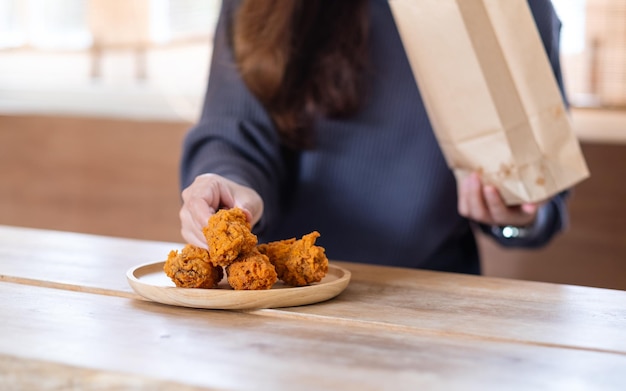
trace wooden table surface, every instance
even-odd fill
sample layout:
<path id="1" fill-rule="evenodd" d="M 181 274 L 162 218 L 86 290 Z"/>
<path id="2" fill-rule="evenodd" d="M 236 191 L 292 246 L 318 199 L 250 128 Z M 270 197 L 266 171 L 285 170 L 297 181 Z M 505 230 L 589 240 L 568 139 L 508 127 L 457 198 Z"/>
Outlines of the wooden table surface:
<path id="1" fill-rule="evenodd" d="M 56 231 L 0 226 L 0 389 L 36 390 L 83 389 L 182 390 L 211 389 L 263 390 L 288 389 L 370 390 L 463 389 L 507 389 L 626 390 L 626 291 L 500 279 L 330 261 L 351 271 L 352 279 L 346 291 L 330 301 L 301 307 L 239 311 L 203 310 L 169 306 L 148 301 L 135 294 L 126 281 L 126 270 L 139 264 L 163 260 L 171 249 L 181 248 L 183 244 L 143 241 Z"/>

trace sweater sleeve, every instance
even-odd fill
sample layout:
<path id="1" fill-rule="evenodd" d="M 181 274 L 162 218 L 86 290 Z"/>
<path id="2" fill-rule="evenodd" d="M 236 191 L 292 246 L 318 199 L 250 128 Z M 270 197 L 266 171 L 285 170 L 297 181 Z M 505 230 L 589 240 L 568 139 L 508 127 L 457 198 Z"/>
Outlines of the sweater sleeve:
<path id="1" fill-rule="evenodd" d="M 279 139 L 271 120 L 259 101 L 251 94 L 240 76 L 235 64 L 229 36 L 231 21 L 237 2 L 233 0 L 223 0 L 216 29 L 208 83 L 201 117 L 197 124 L 189 130 L 184 140 L 180 168 L 180 180 L 182 190 L 190 185 L 196 176 L 206 173 L 214 173 L 256 190 L 264 201 L 264 213 L 260 222 L 254 229 L 258 231 L 268 225 L 277 213 L 280 184 L 284 177 L 285 171 Z"/>
<path id="2" fill-rule="evenodd" d="M 567 228 L 568 220 L 567 199 L 571 190 L 567 190 L 556 195 L 540 208 L 534 225 L 529 227 L 527 236 L 516 238 L 507 238 L 493 233 L 500 228 L 480 224 L 481 230 L 493 238 L 501 245 L 505 247 L 517 247 L 534 248 L 544 246 L 557 234 Z M 527 0 L 534 18 L 554 74 L 562 95 L 564 103 L 568 107 L 568 102 L 562 76 L 560 61 L 560 37 L 561 23 L 553 7 L 552 3 L 548 0 Z"/>

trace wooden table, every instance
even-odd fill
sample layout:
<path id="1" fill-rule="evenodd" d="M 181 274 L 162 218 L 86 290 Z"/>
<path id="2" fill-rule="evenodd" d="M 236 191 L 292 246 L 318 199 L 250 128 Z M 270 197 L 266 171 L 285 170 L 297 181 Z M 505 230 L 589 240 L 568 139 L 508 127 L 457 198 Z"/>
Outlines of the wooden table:
<path id="1" fill-rule="evenodd" d="M 180 243 L 153 242 L 64 232 L 0 226 L 0 390 L 77 390 L 81 389 L 184 390 L 208 389 L 231 390 L 307 390 L 416 390 L 420 389 L 507 390 L 561 389 L 566 390 L 626 390 L 626 292 L 621 291 L 334 262 L 352 272 L 352 282 L 341 295 L 329 301 L 302 307 L 240 311 L 201 310 L 163 305 L 145 300 L 134 293 L 126 281 L 125 273 L 131 266 L 164 259 L 169 250 L 183 247 Z"/>

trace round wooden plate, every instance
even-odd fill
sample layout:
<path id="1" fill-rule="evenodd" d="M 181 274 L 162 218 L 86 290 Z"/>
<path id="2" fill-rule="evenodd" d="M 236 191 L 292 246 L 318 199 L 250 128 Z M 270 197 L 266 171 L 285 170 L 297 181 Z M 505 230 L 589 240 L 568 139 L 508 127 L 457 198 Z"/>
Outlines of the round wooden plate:
<path id="1" fill-rule="evenodd" d="M 135 292 L 147 299 L 164 304 L 194 308 L 215 309 L 254 309 L 287 307 L 304 305 L 316 303 L 336 297 L 347 287 L 351 277 L 351 271 L 329 263 L 328 272 L 321 282 L 302 287 L 289 287 L 278 281 L 271 290 L 233 290 L 228 284 L 225 277 L 215 289 L 183 288 L 178 288 L 163 271 L 164 261 L 139 265 L 128 270 L 127 275 L 128 282 Z"/>

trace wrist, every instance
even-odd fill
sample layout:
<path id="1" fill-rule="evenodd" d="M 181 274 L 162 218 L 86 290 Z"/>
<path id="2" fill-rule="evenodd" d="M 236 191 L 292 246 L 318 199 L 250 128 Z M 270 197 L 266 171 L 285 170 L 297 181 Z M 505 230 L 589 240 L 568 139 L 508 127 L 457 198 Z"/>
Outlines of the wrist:
<path id="1" fill-rule="evenodd" d="M 494 236 L 505 240 L 524 239 L 531 238 L 537 235 L 540 230 L 541 232 L 541 227 L 545 225 L 546 215 L 546 207 L 544 206 L 538 210 L 533 221 L 525 225 L 515 225 L 511 224 L 499 225 L 495 225 L 491 226 L 491 232 Z"/>

